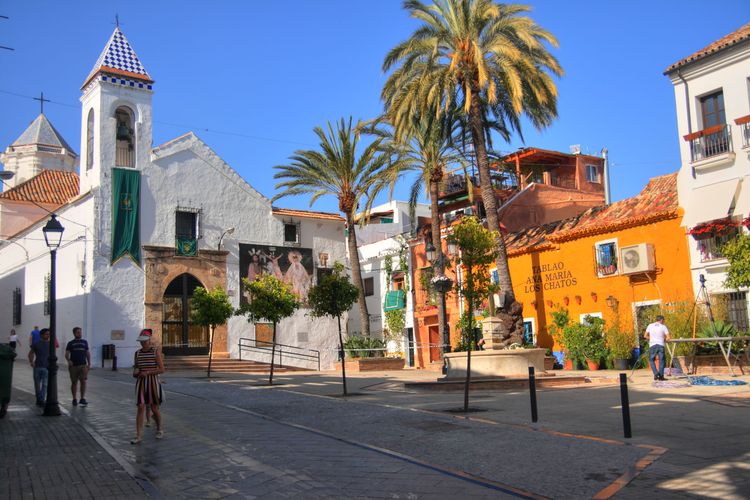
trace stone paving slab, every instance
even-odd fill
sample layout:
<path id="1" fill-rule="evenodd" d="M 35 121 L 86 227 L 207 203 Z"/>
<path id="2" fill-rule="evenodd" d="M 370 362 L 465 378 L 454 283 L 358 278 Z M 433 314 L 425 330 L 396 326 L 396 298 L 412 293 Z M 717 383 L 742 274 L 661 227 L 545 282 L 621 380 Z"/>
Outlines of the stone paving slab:
<path id="1" fill-rule="evenodd" d="M 170 390 L 246 409 L 273 419 L 317 429 L 354 442 L 359 442 L 405 454 L 430 463 L 461 470 L 480 477 L 553 498 L 590 498 L 627 472 L 649 452 L 647 448 L 541 432 L 515 426 L 495 425 L 437 414 L 427 414 L 394 407 L 365 403 L 362 398 L 328 398 L 296 393 L 279 388 L 272 388 L 171 378 L 168 385 Z"/>
<path id="2" fill-rule="evenodd" d="M 316 432 L 281 424 L 270 419 L 169 390 L 163 407 L 165 418 L 165 439 L 155 440 L 152 427 L 145 433 L 143 442 L 136 446 L 128 444 L 134 433 L 135 410 L 132 379 L 124 374 L 106 374 L 96 371 L 89 376 L 88 407 L 69 407 L 71 418 L 95 431 L 140 474 L 144 475 L 164 498 L 392 498 L 433 499 L 446 498 L 487 499 L 492 498 L 536 498 L 495 485 L 453 475 L 437 468 L 350 443 Z M 14 383 L 23 385 L 28 372 L 15 374 Z M 170 379 L 164 387 L 168 389 L 174 382 Z"/>
<path id="3" fill-rule="evenodd" d="M 136 480 L 82 427 L 65 414 L 58 417 L 42 417 L 32 394 L 13 389 L 8 413 L 0 423 L 0 498 L 15 499 L 62 499 L 66 498 L 87 499 L 140 499 L 148 496 Z"/>

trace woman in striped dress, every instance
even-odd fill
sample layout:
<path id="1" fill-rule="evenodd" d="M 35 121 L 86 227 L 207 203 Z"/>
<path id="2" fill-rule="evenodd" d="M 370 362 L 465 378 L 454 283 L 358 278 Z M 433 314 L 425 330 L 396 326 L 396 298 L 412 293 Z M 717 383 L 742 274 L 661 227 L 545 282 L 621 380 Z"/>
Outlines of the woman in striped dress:
<path id="1" fill-rule="evenodd" d="M 164 366 L 161 354 L 152 344 L 152 329 L 143 329 L 138 339 L 142 347 L 135 354 L 133 375 L 137 378 L 135 391 L 137 407 L 136 430 L 136 436 L 130 444 L 140 444 L 142 437 L 142 431 L 146 405 L 150 407 L 157 427 L 156 438 L 160 440 L 163 436 L 161 413 L 159 407 L 163 400 L 162 388 L 159 379 L 159 374 L 164 373 Z"/>

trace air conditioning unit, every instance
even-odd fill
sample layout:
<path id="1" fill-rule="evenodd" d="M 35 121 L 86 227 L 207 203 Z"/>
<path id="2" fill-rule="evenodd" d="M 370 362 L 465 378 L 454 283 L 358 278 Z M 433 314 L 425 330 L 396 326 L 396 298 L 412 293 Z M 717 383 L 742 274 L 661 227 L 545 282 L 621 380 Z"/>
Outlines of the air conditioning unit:
<path id="1" fill-rule="evenodd" d="M 631 274 L 642 273 L 655 270 L 655 266 L 654 249 L 652 244 L 642 243 L 640 244 L 621 247 L 620 252 L 620 268 L 623 275 Z"/>

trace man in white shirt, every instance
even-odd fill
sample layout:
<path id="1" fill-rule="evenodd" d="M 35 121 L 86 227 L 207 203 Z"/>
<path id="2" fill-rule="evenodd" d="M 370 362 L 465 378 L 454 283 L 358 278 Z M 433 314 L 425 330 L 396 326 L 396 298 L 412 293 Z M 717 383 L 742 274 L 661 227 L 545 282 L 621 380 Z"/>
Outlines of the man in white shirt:
<path id="1" fill-rule="evenodd" d="M 664 323 L 664 317 L 661 315 L 656 315 L 656 322 L 649 324 L 645 332 L 645 338 L 649 340 L 649 360 L 652 371 L 654 375 L 654 380 L 664 380 L 665 356 L 665 343 L 670 340 L 669 330 Z M 655 359 L 658 355 L 659 361 L 658 371 L 655 365 Z"/>

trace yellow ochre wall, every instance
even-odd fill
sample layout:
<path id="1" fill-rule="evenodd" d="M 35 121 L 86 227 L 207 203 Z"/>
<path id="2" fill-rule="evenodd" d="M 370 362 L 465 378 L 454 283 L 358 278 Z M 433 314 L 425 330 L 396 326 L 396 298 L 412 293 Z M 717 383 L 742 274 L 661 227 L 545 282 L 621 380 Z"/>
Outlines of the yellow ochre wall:
<path id="1" fill-rule="evenodd" d="M 613 321 L 614 311 L 607 305 L 606 298 L 613 295 L 619 302 L 618 309 L 622 328 L 634 330 L 634 303 L 646 301 L 660 300 L 662 304 L 677 301 L 694 301 L 685 230 L 679 226 L 680 217 L 644 225 L 581 238 L 556 244 L 556 249 L 539 251 L 510 257 L 509 263 L 516 299 L 523 304 L 524 318 L 534 317 L 538 346 L 558 350 L 548 332 L 547 326 L 551 323 L 551 313 L 561 307 L 567 307 L 572 321 L 579 321 L 579 315 L 600 312 L 608 326 Z M 656 272 L 628 276 L 619 274 L 601 278 L 597 276 L 595 264 L 595 243 L 617 238 L 618 255 L 621 247 L 647 242 L 654 246 Z M 534 270 L 541 279 L 542 290 L 535 292 L 533 284 Z M 575 297 L 580 296 L 580 305 Z"/>

